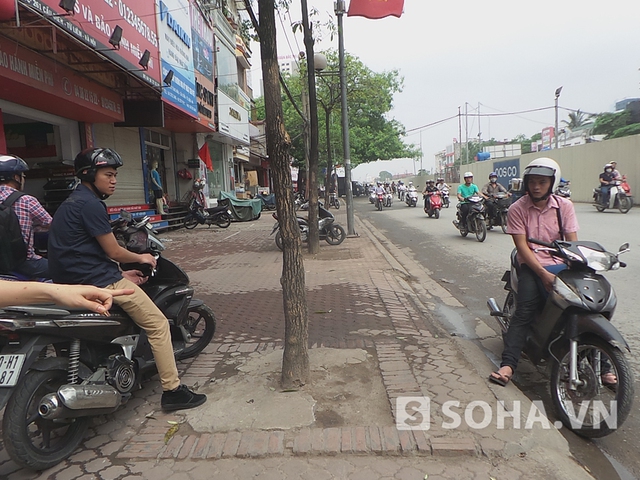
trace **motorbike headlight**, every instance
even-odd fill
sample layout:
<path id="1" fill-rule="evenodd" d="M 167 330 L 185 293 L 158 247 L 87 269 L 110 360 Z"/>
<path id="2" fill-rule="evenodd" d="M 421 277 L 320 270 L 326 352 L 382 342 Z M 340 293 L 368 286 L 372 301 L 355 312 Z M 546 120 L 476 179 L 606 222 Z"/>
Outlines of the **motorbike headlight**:
<path id="1" fill-rule="evenodd" d="M 553 284 L 553 292 L 558 296 L 570 304 L 575 305 L 582 306 L 583 302 L 579 295 L 557 276 L 556 277 Z"/>
<path id="2" fill-rule="evenodd" d="M 608 252 L 597 251 L 587 247 L 582 246 L 578 246 L 578 249 L 586 260 L 587 265 L 595 271 L 606 271 L 612 269 L 614 265 L 617 261 L 616 257 Z"/>

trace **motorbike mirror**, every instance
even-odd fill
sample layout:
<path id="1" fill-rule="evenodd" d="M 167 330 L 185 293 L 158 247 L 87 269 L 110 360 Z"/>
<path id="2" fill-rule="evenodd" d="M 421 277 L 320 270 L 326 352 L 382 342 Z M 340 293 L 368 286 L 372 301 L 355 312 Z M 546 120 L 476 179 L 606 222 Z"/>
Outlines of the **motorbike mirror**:
<path id="1" fill-rule="evenodd" d="M 624 243 L 624 244 L 620 246 L 618 254 L 619 255 L 626 252 L 630 251 L 630 247 L 629 243 Z"/>
<path id="2" fill-rule="evenodd" d="M 128 222 L 131 221 L 132 217 L 132 214 L 129 212 L 123 209 L 120 212 L 120 216 L 125 220 Z"/>

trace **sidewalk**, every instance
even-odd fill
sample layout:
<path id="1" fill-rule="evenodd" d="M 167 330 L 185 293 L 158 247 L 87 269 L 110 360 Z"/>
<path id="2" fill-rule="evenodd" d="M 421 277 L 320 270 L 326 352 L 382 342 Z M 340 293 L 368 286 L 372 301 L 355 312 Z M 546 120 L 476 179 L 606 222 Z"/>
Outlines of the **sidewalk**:
<path id="1" fill-rule="evenodd" d="M 199 409 L 168 415 L 159 411 L 161 388 L 154 378 L 118 413 L 97 419 L 82 447 L 68 460 L 43 473 L 20 470 L 0 451 L 0 478 L 15 479 L 186 479 L 330 479 L 445 479 L 592 478 L 572 457 L 564 437 L 552 426 L 546 428 L 529 400 L 512 384 L 505 388 L 489 385 L 486 378 L 494 366 L 478 349 L 446 334 L 430 315 L 428 305 L 436 297 L 446 299 L 446 291 L 391 245 L 372 226 L 356 221 L 357 236 L 336 247 L 321 242 L 319 255 L 305 257 L 312 383 L 299 392 L 280 392 L 276 378 L 284 335 L 281 285 L 282 255 L 269 235 L 274 220 L 265 215 L 257 221 L 233 224 L 227 229 L 200 227 L 161 234 L 167 245 L 166 255 L 188 272 L 197 293 L 214 311 L 219 322 L 214 340 L 196 359 L 178 364 L 183 381 L 208 394 L 210 400 Z M 520 413 L 516 419 L 503 414 L 504 428 L 500 428 L 498 401 L 510 412 L 519 401 Z M 397 430 L 396 423 L 422 426 L 429 429 Z M 336 217 L 346 230 L 346 212 L 341 208 Z"/>

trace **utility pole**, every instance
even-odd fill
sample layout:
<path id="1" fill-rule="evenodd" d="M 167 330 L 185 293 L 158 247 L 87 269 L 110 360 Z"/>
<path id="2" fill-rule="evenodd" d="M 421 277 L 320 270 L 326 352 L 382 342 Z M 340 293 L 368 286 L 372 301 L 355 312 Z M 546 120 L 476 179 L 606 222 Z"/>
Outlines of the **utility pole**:
<path id="1" fill-rule="evenodd" d="M 469 164 L 469 145 L 468 124 L 468 104 L 469 103 L 465 102 L 465 127 L 466 143 L 465 141 L 466 149 L 466 159 L 465 164 Z"/>
<path id="2" fill-rule="evenodd" d="M 345 171 L 346 204 L 347 214 L 347 234 L 351 236 L 355 235 L 353 203 L 353 195 L 351 177 L 350 142 L 349 137 L 348 109 L 347 100 L 346 69 L 345 62 L 344 41 L 343 18 L 346 9 L 344 0 L 337 0 L 334 5 L 338 23 L 339 57 L 339 72 L 340 76 L 342 121 L 343 145 L 343 152 Z"/>
<path id="3" fill-rule="evenodd" d="M 563 87 L 561 86 L 556 89 L 555 94 L 555 126 L 554 135 L 555 145 L 555 149 L 558 149 L 558 100 Z"/>

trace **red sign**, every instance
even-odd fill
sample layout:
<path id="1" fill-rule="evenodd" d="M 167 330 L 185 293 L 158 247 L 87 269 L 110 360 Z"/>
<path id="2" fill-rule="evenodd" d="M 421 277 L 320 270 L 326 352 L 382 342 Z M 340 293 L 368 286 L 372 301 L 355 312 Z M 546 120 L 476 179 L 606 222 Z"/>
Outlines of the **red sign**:
<path id="1" fill-rule="evenodd" d="M 404 0 L 351 0 L 348 11 L 348 16 L 362 16 L 371 19 L 380 19 L 392 15 L 399 18 L 402 15 Z"/>
<path id="2" fill-rule="evenodd" d="M 79 121 L 107 122 L 124 121 L 122 98 L 110 90 L 86 79 L 45 57 L 27 50 L 0 36 L 0 93 L 0 97 L 10 101 L 20 100 L 21 104 Z"/>
<path id="3" fill-rule="evenodd" d="M 74 14 L 70 16 L 60 16 L 67 13 L 59 6 L 60 0 L 20 0 L 20 2 L 32 8 L 81 41 L 91 48 L 100 49 L 101 53 L 151 85 L 160 86 L 161 74 L 159 55 L 159 46 L 155 18 L 155 2 L 134 0 L 76 0 Z M 109 39 L 117 25 L 122 29 L 122 36 L 119 45 L 119 50 L 112 49 Z M 151 53 L 146 71 L 139 65 L 139 61 L 146 49 Z"/>

